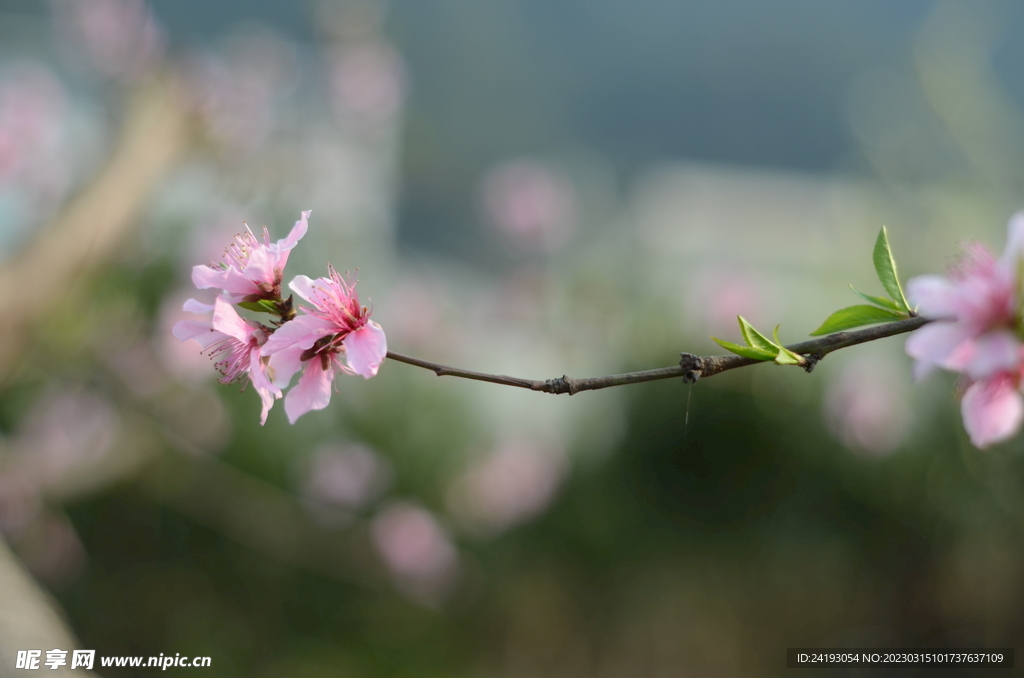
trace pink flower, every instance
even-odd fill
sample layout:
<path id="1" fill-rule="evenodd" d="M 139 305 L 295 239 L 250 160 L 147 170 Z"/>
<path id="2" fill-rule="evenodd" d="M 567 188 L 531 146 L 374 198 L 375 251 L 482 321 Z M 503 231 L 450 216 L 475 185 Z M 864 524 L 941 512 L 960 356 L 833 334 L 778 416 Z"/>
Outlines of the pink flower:
<path id="1" fill-rule="evenodd" d="M 906 343 L 906 352 L 917 361 L 914 375 L 921 377 L 937 366 L 952 371 L 964 373 L 971 383 L 965 392 L 961 405 L 964 423 L 973 444 L 980 448 L 1007 439 L 1016 433 L 1024 418 L 1024 398 L 1020 392 L 1024 361 L 1024 347 L 1021 342 L 1020 298 L 1018 290 L 1024 243 L 1024 213 L 1019 213 L 1010 220 L 1007 247 L 998 260 L 981 244 L 968 245 L 962 258 L 947 277 L 931 275 L 914 278 L 908 282 L 908 296 L 922 314 L 936 320 L 915 332 Z"/>
<path id="2" fill-rule="evenodd" d="M 259 324 L 241 318 L 230 304 L 219 296 L 212 306 L 190 299 L 184 304 L 184 310 L 194 313 L 213 313 L 212 320 L 201 321 L 195 320 L 180 321 L 171 329 L 174 336 L 182 341 L 193 339 L 216 360 L 215 366 L 222 375 L 220 382 L 227 384 L 243 380 L 247 375 L 261 398 L 263 407 L 260 425 L 264 424 L 275 399 L 281 397 L 281 390 L 268 378 L 266 361 L 262 357 L 260 347 L 265 344 L 272 330 Z"/>
<path id="3" fill-rule="evenodd" d="M 287 237 L 271 244 L 268 230 L 264 226 L 263 243 L 259 242 L 247 226 L 245 233 L 236 235 L 235 240 L 225 251 L 224 258 L 219 264 L 194 266 L 192 279 L 198 289 L 219 288 L 231 303 L 264 299 L 280 300 L 283 271 L 291 251 L 306 232 L 311 211 L 305 210 Z"/>
<path id="4" fill-rule="evenodd" d="M 295 387 L 291 389 L 285 399 L 285 409 L 290 422 L 294 423 L 301 415 L 311 410 L 323 409 L 329 403 L 334 376 L 339 372 L 358 374 L 368 379 L 376 374 L 387 353 L 386 336 L 380 326 L 369 319 L 370 311 L 359 303 L 354 284 L 350 284 L 329 266 L 330 277 L 314 280 L 302 275 L 296 277 L 289 285 L 294 292 L 311 304 L 313 308 L 303 308 L 305 313 L 282 325 L 268 340 L 262 351 L 270 360 L 269 366 L 275 386 L 286 387 L 294 374 L 302 368 L 303 373 Z M 344 364 L 339 358 L 345 356 Z"/>

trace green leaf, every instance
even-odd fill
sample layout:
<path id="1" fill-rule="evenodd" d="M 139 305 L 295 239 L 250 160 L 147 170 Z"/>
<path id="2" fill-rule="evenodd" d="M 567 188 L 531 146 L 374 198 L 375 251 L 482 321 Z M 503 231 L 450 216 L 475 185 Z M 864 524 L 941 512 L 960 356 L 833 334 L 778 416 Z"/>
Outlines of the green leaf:
<path id="1" fill-rule="evenodd" d="M 850 285 L 851 290 L 860 297 L 869 302 L 878 306 L 898 312 L 902 310 L 897 303 L 890 299 L 883 297 L 879 297 L 862 293 L 854 288 Z"/>
<path id="2" fill-rule="evenodd" d="M 260 299 L 262 300 L 249 302 L 244 301 L 237 304 L 241 307 L 248 310 L 256 312 L 262 312 L 275 314 L 279 314 L 279 311 L 276 305 L 276 303 L 270 300 Z"/>
<path id="3" fill-rule="evenodd" d="M 885 226 L 880 229 L 873 251 L 873 262 L 878 277 L 884 288 L 897 305 L 899 310 L 910 311 L 909 306 L 899 283 L 896 270 L 896 264 L 892 255 Z"/>
<path id="4" fill-rule="evenodd" d="M 749 346 L 760 349 L 772 352 L 773 358 L 778 347 L 770 341 L 745 320 L 742 316 L 737 316 L 741 331 Z"/>
<path id="5" fill-rule="evenodd" d="M 900 320 L 906 318 L 906 314 L 869 305 L 857 305 L 838 310 L 829 316 L 819 328 L 812 332 L 810 336 L 819 336 L 860 326 Z"/>
<path id="6" fill-rule="evenodd" d="M 775 359 L 777 352 L 753 347 L 744 347 L 712 336 L 711 338 L 722 347 L 731 352 L 741 356 L 761 361 L 770 361 Z"/>
<path id="7" fill-rule="evenodd" d="M 778 365 L 802 365 L 806 364 L 806 359 L 798 354 L 782 346 L 778 336 L 778 332 L 780 325 L 776 325 L 773 332 L 773 338 L 778 348 L 778 353 L 774 360 Z"/>

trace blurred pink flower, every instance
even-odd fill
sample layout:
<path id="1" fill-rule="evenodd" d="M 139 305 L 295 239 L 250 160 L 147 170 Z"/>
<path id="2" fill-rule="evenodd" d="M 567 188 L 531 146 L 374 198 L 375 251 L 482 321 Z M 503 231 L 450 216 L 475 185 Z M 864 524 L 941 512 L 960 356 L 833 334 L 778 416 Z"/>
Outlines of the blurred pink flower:
<path id="1" fill-rule="evenodd" d="M 71 182 L 72 150 L 66 136 L 67 120 L 67 95 L 61 83 L 48 68 L 40 64 L 22 63 L 5 69 L 0 85 L 0 190 L 5 191 L 17 207 L 14 212 L 32 221 L 43 220 L 59 206 Z"/>
<path id="2" fill-rule="evenodd" d="M 330 59 L 330 82 L 333 107 L 340 116 L 354 115 L 375 119 L 391 119 L 401 107 L 404 85 L 404 69 L 400 56 L 392 47 L 383 43 L 370 43 L 362 45 L 335 50 Z"/>
<path id="3" fill-rule="evenodd" d="M 370 309 L 360 305 L 354 283 L 350 284 L 329 265 L 330 277 L 314 280 L 302 275 L 296 277 L 289 285 L 294 292 L 311 304 L 313 308 L 301 307 L 306 312 L 278 328 L 263 347 L 263 354 L 270 357 L 270 370 L 275 384 L 284 388 L 298 370 L 303 369 L 303 373 L 295 387 L 290 390 L 285 400 L 285 410 L 292 424 L 304 413 L 326 407 L 330 400 L 331 386 L 336 373 L 341 372 L 360 375 L 367 379 L 375 376 L 387 353 L 386 337 L 381 327 L 369 319 Z M 339 354 L 345 354 L 345 364 L 340 361 Z"/>
<path id="4" fill-rule="evenodd" d="M 385 489 L 390 474 L 389 469 L 374 452 L 364 445 L 351 444 L 343 446 L 332 445 L 318 448 L 311 456 L 303 485 L 303 494 L 315 503 L 350 509 L 359 509 Z"/>
<path id="5" fill-rule="evenodd" d="M 431 512 L 421 507 L 405 503 L 395 503 L 386 508 L 374 518 L 371 529 L 374 544 L 382 559 L 393 575 L 406 590 L 429 601 L 442 596 L 450 586 L 456 572 L 458 558 L 456 550 L 446 532 L 437 521 Z"/>
<path id="6" fill-rule="evenodd" d="M 165 46 L 165 38 L 151 11 L 142 0 L 53 0 L 51 4 L 55 12 L 56 23 L 61 35 L 61 45 L 69 45 L 84 56 L 90 65 L 105 76 L 132 80 L 136 80 L 152 70 L 162 58 Z"/>
<path id="7" fill-rule="evenodd" d="M 894 370 L 887 367 L 885 363 L 873 358 L 859 358 L 846 365 L 837 379 L 829 385 L 824 400 L 826 420 L 833 432 L 848 448 L 864 450 L 875 455 L 885 455 L 895 450 L 908 434 L 911 421 L 911 415 L 903 385 L 894 377 Z"/>
<path id="8" fill-rule="evenodd" d="M 532 441 L 520 439 L 506 441 L 486 457 L 475 461 L 451 488 L 447 498 L 449 506 L 470 528 L 484 532 L 496 532 L 527 520 L 543 511 L 552 500 L 564 474 L 562 454 Z"/>
<path id="9" fill-rule="evenodd" d="M 517 160 L 499 165 L 488 172 L 483 182 L 483 195 L 487 216 L 500 233 L 521 249 L 549 253 L 557 250 L 567 243 L 575 229 L 578 209 L 575 191 L 570 182 L 545 163 L 532 160 Z"/>
<path id="10" fill-rule="evenodd" d="M 687 277 L 682 305 L 687 328 L 691 330 L 695 321 L 700 322 L 707 333 L 718 336 L 727 335 L 736 331 L 737 316 L 742 315 L 756 325 L 767 324 L 776 312 L 773 306 L 772 295 L 766 293 L 767 278 L 756 270 L 720 263 L 714 266 L 697 269 Z"/>
<path id="11" fill-rule="evenodd" d="M 1024 419 L 1024 398 L 1020 393 L 1024 351 L 1019 336 L 1021 326 L 1019 289 L 1024 251 L 1024 213 L 1018 213 L 1010 220 L 1007 246 L 998 260 L 982 244 L 971 244 L 947 277 L 931 275 L 917 277 L 907 283 L 908 296 L 922 314 L 936 320 L 913 333 L 906 343 L 906 352 L 916 360 L 915 375 L 920 377 L 937 367 L 963 373 L 971 383 L 960 402 L 964 424 L 974 445 L 981 448 L 1014 436 Z"/>
<path id="12" fill-rule="evenodd" d="M 266 226 L 263 232 L 263 243 L 259 242 L 247 226 L 245 233 L 236 235 L 233 243 L 225 250 L 222 262 L 209 265 L 198 265 L 193 268 L 192 279 L 198 289 L 216 288 L 222 290 L 226 298 L 233 303 L 263 299 L 280 299 L 284 268 L 291 250 L 306 233 L 311 210 L 301 212 L 301 219 L 296 222 L 288 236 L 272 244 Z"/>
<path id="13" fill-rule="evenodd" d="M 54 384 L 35 400 L 25 416 L 12 445 L 16 452 L 12 460 L 22 477 L 39 489 L 47 489 L 61 483 L 69 476 L 80 473 L 86 468 L 101 461 L 110 451 L 119 434 L 121 422 L 114 405 L 97 392 L 64 384 Z"/>
<path id="14" fill-rule="evenodd" d="M 6 74 L 0 86 L 0 180 L 6 180 L 32 161 L 34 155 L 39 153 L 44 147 L 53 145 L 63 117 L 66 104 L 66 95 L 60 83 L 46 67 L 35 64 L 24 64 Z"/>
<path id="15" fill-rule="evenodd" d="M 275 101 L 290 90 L 297 81 L 296 57 L 294 45 L 268 29 L 254 28 L 229 36 L 221 53 L 216 55 L 200 55 L 182 60 L 181 72 L 190 105 L 199 115 L 209 138 L 226 146 L 233 157 L 260 148 L 274 128 L 276 121 Z"/>
<path id="16" fill-rule="evenodd" d="M 178 322 L 172 329 L 173 335 L 181 341 L 193 339 L 216 360 L 215 366 L 222 375 L 220 381 L 225 384 L 236 382 L 248 376 L 262 401 L 261 425 L 265 423 L 275 399 L 281 397 L 281 391 L 268 378 L 266 361 L 262 359 L 260 347 L 265 345 L 271 329 L 257 323 L 241 318 L 230 304 L 219 296 L 212 306 L 190 299 L 185 303 L 184 310 L 194 313 L 214 313 L 211 320 L 186 320 Z"/>

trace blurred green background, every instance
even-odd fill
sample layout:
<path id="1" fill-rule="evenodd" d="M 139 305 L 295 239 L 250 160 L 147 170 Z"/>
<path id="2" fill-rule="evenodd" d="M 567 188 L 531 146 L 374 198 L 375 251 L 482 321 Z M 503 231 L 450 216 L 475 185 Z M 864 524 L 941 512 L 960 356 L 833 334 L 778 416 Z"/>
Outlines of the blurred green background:
<path id="1" fill-rule="evenodd" d="M 203 676 L 525 676 L 771 676 L 784 674 L 787 647 L 1013 647 L 1024 637 L 1024 468 L 1018 439 L 981 453 L 966 441 L 950 374 L 913 384 L 900 337 L 828 355 L 812 374 L 762 364 L 687 386 L 673 380 L 559 397 L 449 378 L 388 361 L 375 379 L 339 378 L 331 406 L 289 425 L 279 404 L 261 428 L 256 394 L 216 383 L 209 359 L 169 336 L 186 298 L 213 299 L 190 285 L 191 266 L 217 258 L 245 221 L 281 239 L 304 209 L 311 209 L 310 231 L 290 258 L 288 276 L 355 269 L 393 350 L 468 369 L 533 378 L 598 375 L 672 365 L 680 352 L 719 353 L 710 335 L 736 340 L 737 313 L 795 343 L 852 298 L 846 285 L 877 294 L 869 253 L 879 227 L 886 223 L 903 278 L 944 269 L 962 240 L 978 239 L 1000 251 L 1006 221 L 1024 202 L 1024 8 L 1009 2 L 575 2 L 438 0 L 428 3 L 136 0 L 0 1 L 0 333 L 0 530 L 12 553 L 63 612 L 79 646 L 108 655 L 209 655 Z M 24 597 L 0 595 L 0 617 L 34 619 Z M 0 675 L 20 675 L 6 659 L 21 646 L 0 637 Z M 155 669 L 100 669 L 101 675 L 150 675 Z"/>

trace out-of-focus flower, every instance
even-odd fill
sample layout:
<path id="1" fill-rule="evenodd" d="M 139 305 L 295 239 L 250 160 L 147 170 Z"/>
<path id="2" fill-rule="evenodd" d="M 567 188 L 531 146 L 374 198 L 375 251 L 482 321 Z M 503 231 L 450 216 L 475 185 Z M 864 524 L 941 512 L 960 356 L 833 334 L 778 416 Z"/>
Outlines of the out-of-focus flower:
<path id="1" fill-rule="evenodd" d="M 383 43 L 369 43 L 353 47 L 339 48 L 330 56 L 331 102 L 337 114 L 343 117 L 354 115 L 375 120 L 389 120 L 401 109 L 404 84 L 404 70 L 400 56 L 392 47 Z"/>
<path id="2" fill-rule="evenodd" d="M 737 315 L 743 315 L 756 325 L 767 322 L 774 314 L 772 295 L 765 290 L 768 280 L 757 272 L 719 264 L 713 267 L 699 269 L 688 275 L 683 298 L 683 309 L 687 326 L 691 332 L 694 321 L 702 324 L 707 333 L 718 336 L 735 332 Z"/>
<path id="3" fill-rule="evenodd" d="M 292 424 L 304 413 L 326 407 L 330 400 L 332 383 L 336 373 L 341 372 L 360 375 L 367 379 L 375 376 L 387 353 L 386 337 L 381 327 L 369 319 L 370 311 L 360 303 L 354 287 L 329 266 L 329 277 L 314 280 L 302 275 L 296 277 L 288 286 L 313 307 L 302 307 L 305 312 L 276 330 L 263 348 L 263 354 L 270 357 L 270 368 L 275 384 L 283 388 L 301 368 L 303 373 L 295 387 L 290 390 L 285 400 L 285 410 Z M 346 357 L 344 363 L 339 359 L 342 354 Z"/>
<path id="4" fill-rule="evenodd" d="M 906 342 L 906 352 L 918 361 L 914 373 L 920 377 L 937 366 L 964 374 L 970 383 L 960 401 L 964 423 L 973 444 L 980 448 L 1006 439 L 1016 433 L 1024 419 L 1024 399 L 1020 393 L 1024 356 L 1021 340 L 1021 268 L 1024 258 L 1024 213 L 1019 213 L 1010 220 L 1007 247 L 998 260 L 982 244 L 971 244 L 947 277 L 932 275 L 917 277 L 907 283 L 908 296 L 922 314 L 936 320 L 915 332 Z"/>
<path id="5" fill-rule="evenodd" d="M 523 250 L 549 253 L 557 250 L 567 243 L 575 229 L 578 209 L 574 190 L 570 182 L 546 164 L 532 160 L 517 160 L 500 165 L 489 171 L 483 182 L 484 203 L 488 218 L 504 237 Z"/>
<path id="6" fill-rule="evenodd" d="M 40 64 L 22 63 L 5 69 L 0 81 L 0 249 L 15 243 L 27 227 L 44 219 L 57 209 L 71 182 L 72 149 L 67 146 L 67 96 L 62 85 L 49 69 Z"/>
<path id="7" fill-rule="evenodd" d="M 564 472 L 562 454 L 529 440 L 511 438 L 485 457 L 474 462 L 449 490 L 448 506 L 470 529 L 490 533 L 500 531 L 535 516 L 546 508 L 555 494 Z"/>
<path id="8" fill-rule="evenodd" d="M 224 145 L 234 155 L 260 148 L 276 125 L 275 101 L 289 91 L 296 81 L 296 58 L 294 46 L 269 29 L 256 29 L 231 36 L 221 54 L 197 56 L 183 61 L 182 76 L 192 106 L 198 113 L 210 138 Z"/>
<path id="9" fill-rule="evenodd" d="M 453 582 L 458 563 L 457 552 L 448 535 L 430 511 L 421 507 L 405 503 L 395 503 L 384 509 L 373 521 L 371 529 L 374 544 L 383 561 L 402 587 L 410 593 L 426 601 L 432 601 L 444 595 Z"/>
<path id="10" fill-rule="evenodd" d="M 66 104 L 64 90 L 52 73 L 40 64 L 24 64 L 6 74 L 0 85 L 0 180 L 6 181 L 32 162 L 34 156 L 43 149 L 54 145 Z"/>
<path id="11" fill-rule="evenodd" d="M 247 226 L 245 233 L 237 235 L 234 241 L 225 251 L 222 262 L 209 265 L 198 265 L 193 268 L 192 280 L 198 289 L 216 288 L 222 290 L 227 299 L 233 303 L 263 299 L 280 299 L 283 272 L 291 250 L 306 233 L 311 210 L 301 212 L 301 219 L 296 222 L 288 236 L 272 244 L 266 226 L 263 232 L 263 243 L 259 242 Z"/>
<path id="12" fill-rule="evenodd" d="M 69 46 L 83 56 L 90 65 L 105 76 L 133 81 L 153 70 L 162 58 L 165 46 L 165 38 L 151 11 L 142 0 L 53 0 L 51 4 L 54 10 L 62 45 Z"/>
<path id="13" fill-rule="evenodd" d="M 270 409 L 276 399 L 281 397 L 281 390 L 272 383 L 268 376 L 266 362 L 262 359 L 260 349 L 266 342 L 271 330 L 264 326 L 241 318 L 230 304 L 219 296 L 212 306 L 190 299 L 185 303 L 184 310 L 194 313 L 213 313 L 212 321 L 186 320 L 178 322 L 172 329 L 173 335 L 181 341 L 193 339 L 216 360 L 215 366 L 222 375 L 221 382 L 225 384 L 236 382 L 248 376 L 261 399 L 263 406 L 260 424 L 265 424 Z"/>
<path id="14" fill-rule="evenodd" d="M 894 451 L 905 438 L 909 431 L 911 420 L 904 385 L 897 380 L 894 369 L 888 368 L 884 362 L 869 357 L 855 360 L 844 367 L 838 379 L 830 385 L 824 399 L 826 420 L 835 435 L 850 449 L 860 449 L 876 455 L 884 455 Z"/>
<path id="15" fill-rule="evenodd" d="M 311 502 L 348 509 L 359 509 L 385 489 L 390 474 L 389 469 L 371 449 L 359 443 L 343 446 L 332 445 L 316 449 L 311 456 L 303 485 L 303 493 Z"/>
<path id="16" fill-rule="evenodd" d="M 100 461 L 107 455 L 117 438 L 120 422 L 117 411 L 111 403 L 100 394 L 90 390 L 62 385 L 49 388 L 34 402 L 12 444 L 16 451 L 14 462 L 24 478 L 38 488 L 48 488 L 60 483 L 64 478 Z"/>

